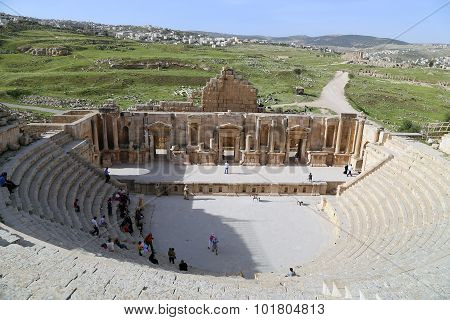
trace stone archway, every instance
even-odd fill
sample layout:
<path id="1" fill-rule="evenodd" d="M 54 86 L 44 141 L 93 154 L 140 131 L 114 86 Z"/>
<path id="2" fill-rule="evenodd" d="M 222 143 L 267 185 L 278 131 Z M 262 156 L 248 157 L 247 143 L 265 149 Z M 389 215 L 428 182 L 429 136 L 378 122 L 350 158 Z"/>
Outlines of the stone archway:
<path id="1" fill-rule="evenodd" d="M 307 144 L 309 136 L 310 130 L 312 129 L 298 125 L 286 129 L 287 134 L 286 143 L 286 158 L 285 163 L 288 164 L 292 163 L 299 164 L 305 164 L 307 161 Z"/>
<path id="2" fill-rule="evenodd" d="M 159 121 L 146 126 L 146 131 L 145 135 L 149 137 L 150 143 L 149 149 L 153 156 L 160 159 L 169 160 L 170 158 L 170 146 L 172 126 L 168 124 Z"/>
<path id="3" fill-rule="evenodd" d="M 218 155 L 219 159 L 219 163 L 223 163 L 225 160 L 230 161 L 234 163 L 239 163 L 240 159 L 240 143 L 243 127 L 228 123 L 218 126 L 219 140 L 219 153 Z"/>

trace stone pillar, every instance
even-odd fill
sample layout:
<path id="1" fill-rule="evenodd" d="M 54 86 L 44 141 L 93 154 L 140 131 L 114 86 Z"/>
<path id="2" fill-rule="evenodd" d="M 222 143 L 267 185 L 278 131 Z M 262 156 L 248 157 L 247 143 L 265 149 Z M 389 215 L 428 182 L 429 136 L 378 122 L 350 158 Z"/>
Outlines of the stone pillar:
<path id="1" fill-rule="evenodd" d="M 95 116 L 94 115 L 92 124 L 93 128 L 93 136 L 94 150 L 95 152 L 99 152 L 99 146 L 98 135 L 97 120 L 97 116 Z"/>
<path id="2" fill-rule="evenodd" d="M 342 133 L 343 121 L 342 117 L 340 117 L 338 126 L 336 142 L 335 147 L 335 154 L 339 154 L 340 153 L 340 149 L 341 139 Z"/>
<path id="3" fill-rule="evenodd" d="M 220 133 L 218 134 L 219 140 L 218 138 L 219 142 L 219 147 L 218 162 L 221 163 L 222 163 L 223 159 L 223 140 L 220 134 Z"/>
<path id="4" fill-rule="evenodd" d="M 269 149 L 270 151 L 268 152 L 273 153 L 274 151 L 274 132 L 275 122 L 276 121 L 272 120 L 271 125 L 269 128 Z"/>
<path id="5" fill-rule="evenodd" d="M 197 127 L 197 145 L 200 145 L 201 141 L 202 143 L 201 136 L 201 131 L 200 122 Z"/>
<path id="6" fill-rule="evenodd" d="M 149 149 L 149 137 L 148 130 L 146 129 L 144 129 L 144 144 L 146 149 Z"/>
<path id="7" fill-rule="evenodd" d="M 255 150 L 258 151 L 260 150 L 260 132 L 261 120 L 258 118 L 256 122 L 255 140 Z"/>
<path id="8" fill-rule="evenodd" d="M 186 135 L 186 145 L 189 146 L 191 145 L 191 135 L 190 124 L 188 121 L 186 128 L 187 128 Z"/>
<path id="9" fill-rule="evenodd" d="M 175 145 L 176 145 L 176 125 L 174 119 L 172 119 L 172 125 L 170 133 L 170 143 L 169 148 L 170 148 Z"/>
<path id="10" fill-rule="evenodd" d="M 234 160 L 237 162 L 241 161 L 240 160 L 240 152 L 239 148 L 240 140 L 240 136 L 237 136 L 237 135 L 233 138 L 235 139 L 234 156 Z"/>
<path id="11" fill-rule="evenodd" d="M 154 140 L 154 136 L 153 134 L 149 134 L 149 143 L 150 155 L 150 159 L 152 160 L 154 159 L 155 151 Z"/>
<path id="12" fill-rule="evenodd" d="M 303 162 L 306 156 L 306 151 L 307 139 L 306 137 L 302 139 L 301 150 L 300 161 Z"/>
<path id="13" fill-rule="evenodd" d="M 365 119 L 360 119 L 358 122 L 358 128 L 356 138 L 354 154 L 354 157 L 360 157 L 361 146 L 362 140 L 363 132 L 365 121 Z"/>
<path id="14" fill-rule="evenodd" d="M 326 143 L 327 143 L 328 125 L 328 119 L 325 119 L 324 124 L 324 138 L 322 150 L 327 147 Z"/>
<path id="15" fill-rule="evenodd" d="M 102 115 L 103 125 L 103 150 L 109 150 L 108 143 L 107 130 L 107 126 L 106 115 L 104 114 Z"/>
<path id="16" fill-rule="evenodd" d="M 112 121 L 113 131 L 113 136 L 114 150 L 117 151 L 119 150 L 118 132 L 117 120 L 113 115 Z"/>
<path id="17" fill-rule="evenodd" d="M 250 152 L 251 145 L 251 141 L 252 137 L 249 133 L 246 137 L 245 146 L 245 152 Z"/>
<path id="18" fill-rule="evenodd" d="M 289 134 L 290 132 L 289 127 L 286 131 L 286 147 L 285 164 L 287 165 L 289 164 L 290 154 L 290 138 Z"/>

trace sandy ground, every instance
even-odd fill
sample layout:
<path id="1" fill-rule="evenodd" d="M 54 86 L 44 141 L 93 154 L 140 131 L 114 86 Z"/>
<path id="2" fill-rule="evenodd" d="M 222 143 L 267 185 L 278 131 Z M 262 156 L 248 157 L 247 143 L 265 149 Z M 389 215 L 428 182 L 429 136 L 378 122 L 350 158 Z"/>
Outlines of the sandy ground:
<path id="1" fill-rule="evenodd" d="M 222 274 L 237 274 L 242 271 L 246 277 L 253 277 L 254 272 L 273 271 L 287 272 L 290 267 L 297 266 L 314 258 L 326 247 L 331 244 L 331 224 L 319 216 L 312 207 L 321 198 L 306 196 L 262 197 L 260 202 L 253 201 L 249 196 L 236 197 L 212 196 L 195 197 L 186 201 L 180 196 L 159 197 L 145 196 L 150 207 L 147 226 L 151 225 L 151 230 L 155 238 L 154 244 L 158 259 L 167 259 L 168 247 L 174 247 L 177 255 L 176 263 L 183 259 L 196 268 Z M 207 249 L 209 235 L 212 231 L 219 238 L 219 255 L 215 255 Z M 301 207 L 296 204 L 297 198 L 302 200 L 308 205 Z"/>

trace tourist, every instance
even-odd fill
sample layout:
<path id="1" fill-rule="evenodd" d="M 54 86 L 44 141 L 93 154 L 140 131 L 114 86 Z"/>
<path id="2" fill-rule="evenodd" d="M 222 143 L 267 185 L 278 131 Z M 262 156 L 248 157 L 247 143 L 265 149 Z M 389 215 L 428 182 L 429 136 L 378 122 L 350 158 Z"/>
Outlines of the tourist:
<path id="1" fill-rule="evenodd" d="M 108 215 L 111 216 L 112 214 L 112 208 L 113 210 L 112 203 L 112 199 L 110 196 L 107 201 L 107 205 Z"/>
<path id="2" fill-rule="evenodd" d="M 184 198 L 185 200 L 189 200 L 189 190 L 188 185 L 185 185 L 184 188 Z"/>
<path id="3" fill-rule="evenodd" d="M 75 212 L 80 212 L 80 207 L 78 203 L 79 201 L 79 199 L 75 199 L 73 206 L 74 206 Z"/>
<path id="4" fill-rule="evenodd" d="M 348 170 L 348 166 L 349 167 L 347 163 L 344 167 L 344 172 L 342 173 L 347 174 Z"/>
<path id="5" fill-rule="evenodd" d="M 183 260 L 182 259 L 179 265 L 179 270 L 182 271 L 188 271 L 188 267 L 187 263 Z"/>
<path id="6" fill-rule="evenodd" d="M 4 172 L 0 175 L 0 186 L 2 187 L 6 187 L 8 190 L 10 194 L 12 194 L 14 189 L 18 187 L 19 185 L 14 184 L 13 182 L 7 179 L 7 174 L 8 173 Z"/>
<path id="7" fill-rule="evenodd" d="M 93 235 L 97 235 L 98 237 L 99 233 L 99 227 L 97 221 L 97 217 L 93 217 L 93 220 L 92 218 L 91 223 L 93 227 L 93 231 L 90 233 Z"/>
<path id="8" fill-rule="evenodd" d="M 111 238 L 108 238 L 108 240 L 106 244 L 107 245 L 107 249 L 111 252 L 114 252 L 114 243 Z"/>
<path id="9" fill-rule="evenodd" d="M 149 257 L 149 261 L 154 264 L 158 265 L 159 263 L 157 259 L 156 260 L 155 255 L 156 254 L 152 253 L 151 254 Z"/>
<path id="10" fill-rule="evenodd" d="M 353 168 L 351 164 L 348 166 L 347 178 L 348 176 L 352 176 L 352 172 Z"/>
<path id="11" fill-rule="evenodd" d="M 100 219 L 99 223 L 99 227 L 105 227 L 106 229 L 107 225 L 107 224 L 105 216 L 103 215 Z"/>
<path id="12" fill-rule="evenodd" d="M 312 173 L 309 173 L 308 177 L 308 181 L 311 182 L 313 181 Z"/>
<path id="13" fill-rule="evenodd" d="M 137 245 L 138 252 L 140 256 L 143 256 L 142 251 L 143 253 L 144 247 L 144 243 L 141 242 L 143 241 L 139 241 Z"/>
<path id="14" fill-rule="evenodd" d="M 169 259 L 169 263 L 175 264 L 174 263 L 174 262 L 176 258 L 176 254 L 174 248 L 169 248 L 168 255 Z"/>
<path id="15" fill-rule="evenodd" d="M 145 237 L 144 242 L 144 243 L 148 245 L 150 248 L 152 252 L 152 253 L 156 253 L 153 246 L 153 241 L 154 239 L 152 233 L 150 233 Z"/>
<path id="16" fill-rule="evenodd" d="M 224 173 L 227 174 L 229 174 L 229 164 L 226 160 L 225 165 L 225 169 Z"/>
<path id="17" fill-rule="evenodd" d="M 296 276 L 296 274 L 294 270 L 292 269 L 294 268 L 290 268 L 288 274 L 284 277 L 292 277 Z"/>
<path id="18" fill-rule="evenodd" d="M 114 244 L 118 246 L 120 249 L 124 249 L 129 250 L 127 246 L 124 244 L 120 242 L 118 238 L 117 238 L 114 240 Z"/>
<path id="19" fill-rule="evenodd" d="M 141 213 L 144 209 L 144 205 L 145 206 L 144 200 L 143 198 L 139 198 L 138 206 L 137 207 Z"/>
<path id="20" fill-rule="evenodd" d="M 138 207 L 135 212 L 135 222 L 137 227 L 140 232 L 141 236 L 143 236 L 142 231 L 143 233 L 143 221 L 142 221 L 144 218 L 143 214 L 140 211 Z"/>
<path id="21" fill-rule="evenodd" d="M 212 233 L 209 235 L 208 242 L 208 249 L 211 249 L 213 241 L 216 237 L 214 233 Z"/>
<path id="22" fill-rule="evenodd" d="M 110 174 L 107 166 L 104 171 L 105 181 L 105 183 L 108 183 L 110 180 Z"/>
<path id="23" fill-rule="evenodd" d="M 218 243 L 219 241 L 216 236 L 212 241 L 211 251 L 217 255 L 218 255 Z"/>

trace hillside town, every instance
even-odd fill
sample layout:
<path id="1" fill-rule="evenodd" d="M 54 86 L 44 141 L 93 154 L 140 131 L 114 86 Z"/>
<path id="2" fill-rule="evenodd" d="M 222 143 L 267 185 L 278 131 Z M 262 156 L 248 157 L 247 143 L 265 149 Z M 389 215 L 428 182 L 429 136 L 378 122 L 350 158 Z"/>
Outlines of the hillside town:
<path id="1" fill-rule="evenodd" d="M 277 38 L 266 38 L 258 36 L 251 37 L 190 31 L 183 31 L 149 25 L 142 26 L 122 25 L 113 25 L 90 22 L 52 19 L 41 19 L 11 15 L 0 12 L 0 27 L 13 23 L 28 23 L 97 36 L 105 36 L 151 43 L 181 44 L 199 46 L 208 46 L 212 48 L 222 48 L 242 44 L 277 45 L 286 46 L 324 53 L 343 53 L 345 59 L 352 63 L 390 67 L 424 67 L 444 69 L 450 69 L 450 56 L 438 56 L 428 57 L 410 48 L 406 49 L 384 49 L 376 51 L 367 50 L 352 52 L 348 52 L 342 48 L 307 44 L 297 40 L 277 40 Z M 433 45 L 433 48 L 443 50 L 449 49 L 447 44 Z"/>

